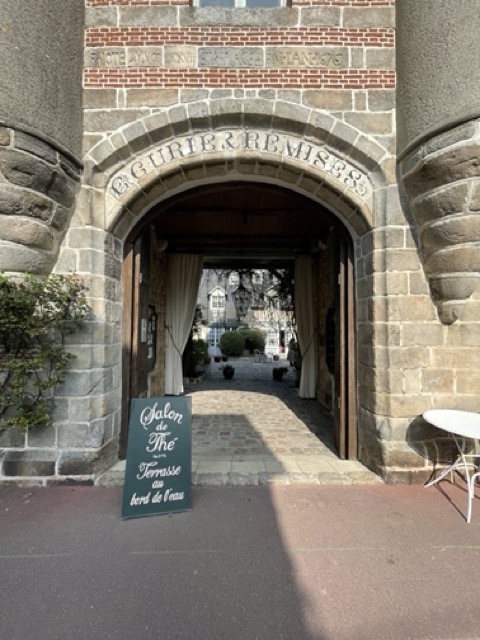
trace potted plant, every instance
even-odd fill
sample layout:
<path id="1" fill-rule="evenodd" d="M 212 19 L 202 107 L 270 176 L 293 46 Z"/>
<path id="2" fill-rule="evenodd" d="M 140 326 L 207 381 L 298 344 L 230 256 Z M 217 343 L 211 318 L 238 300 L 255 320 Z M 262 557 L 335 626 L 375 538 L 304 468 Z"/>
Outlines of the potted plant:
<path id="1" fill-rule="evenodd" d="M 221 368 L 225 379 L 232 379 L 234 375 L 235 369 L 232 365 L 226 364 L 228 365 L 223 365 Z"/>
<path id="2" fill-rule="evenodd" d="M 272 369 L 272 373 L 274 380 L 278 381 L 282 381 L 283 379 L 283 375 L 287 373 L 288 372 L 288 368 L 284 367 L 275 367 Z"/>

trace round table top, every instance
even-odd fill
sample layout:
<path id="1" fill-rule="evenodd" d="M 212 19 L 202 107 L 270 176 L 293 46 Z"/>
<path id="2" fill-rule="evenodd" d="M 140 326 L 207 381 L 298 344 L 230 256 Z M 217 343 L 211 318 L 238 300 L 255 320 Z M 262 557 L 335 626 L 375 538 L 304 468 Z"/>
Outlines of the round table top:
<path id="1" fill-rule="evenodd" d="M 429 410 L 423 413 L 423 418 L 431 424 L 441 429 L 456 435 L 473 438 L 480 438 L 480 414 L 478 413 L 460 410 L 444 409 Z"/>

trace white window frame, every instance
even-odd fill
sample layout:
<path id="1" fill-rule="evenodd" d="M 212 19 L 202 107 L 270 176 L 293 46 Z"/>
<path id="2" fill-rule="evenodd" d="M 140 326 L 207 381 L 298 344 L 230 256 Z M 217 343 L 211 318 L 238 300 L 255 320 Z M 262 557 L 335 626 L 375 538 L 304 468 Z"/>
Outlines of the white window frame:
<path id="1" fill-rule="evenodd" d="M 215 311 L 221 311 L 225 309 L 226 303 L 226 296 L 222 291 L 218 291 L 211 294 L 210 299 L 210 308 Z"/>
<path id="2" fill-rule="evenodd" d="M 226 330 L 222 327 L 209 327 L 207 340 L 208 342 L 208 346 L 213 348 L 218 346 L 221 336 Z"/>

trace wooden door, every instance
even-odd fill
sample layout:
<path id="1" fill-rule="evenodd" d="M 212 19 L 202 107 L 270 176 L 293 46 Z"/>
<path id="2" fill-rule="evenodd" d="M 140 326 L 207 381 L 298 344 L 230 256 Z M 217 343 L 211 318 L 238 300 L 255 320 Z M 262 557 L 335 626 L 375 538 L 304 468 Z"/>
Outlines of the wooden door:
<path id="1" fill-rule="evenodd" d="M 339 233 L 337 247 L 338 282 L 336 308 L 336 328 L 335 387 L 335 428 L 336 442 L 340 459 L 356 460 L 358 456 L 357 421 L 357 392 L 356 369 L 355 323 L 353 247 L 350 240 Z"/>
<path id="2" fill-rule="evenodd" d="M 137 238 L 134 242 L 126 243 L 123 266 L 123 303 L 122 336 L 122 419 L 119 448 L 119 457 L 124 458 L 126 454 L 130 399 L 148 396 L 147 358 L 148 354 L 147 334 L 149 291 L 149 240 L 148 235 L 144 234 Z"/>

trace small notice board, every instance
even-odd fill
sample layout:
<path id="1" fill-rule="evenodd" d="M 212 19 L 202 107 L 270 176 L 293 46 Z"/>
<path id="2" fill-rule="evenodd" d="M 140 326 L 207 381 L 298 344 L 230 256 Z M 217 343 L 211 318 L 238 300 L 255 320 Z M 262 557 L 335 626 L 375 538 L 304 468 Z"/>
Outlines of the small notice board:
<path id="1" fill-rule="evenodd" d="M 131 401 L 125 477 L 123 496 L 122 518 L 139 517 L 190 510 L 191 489 L 191 397 L 171 397 L 139 398 Z"/>

